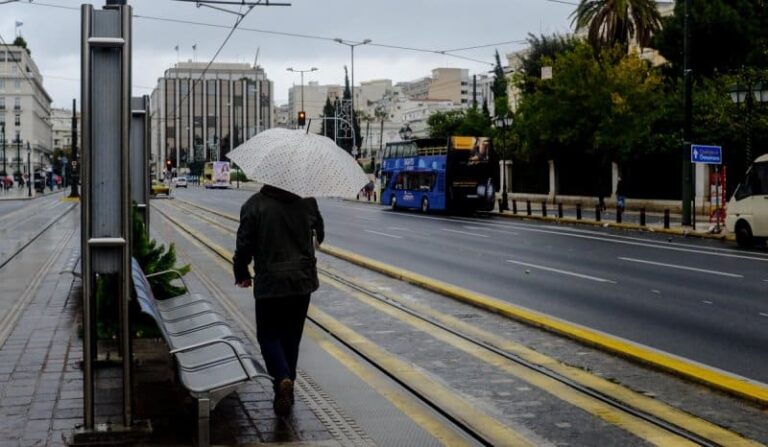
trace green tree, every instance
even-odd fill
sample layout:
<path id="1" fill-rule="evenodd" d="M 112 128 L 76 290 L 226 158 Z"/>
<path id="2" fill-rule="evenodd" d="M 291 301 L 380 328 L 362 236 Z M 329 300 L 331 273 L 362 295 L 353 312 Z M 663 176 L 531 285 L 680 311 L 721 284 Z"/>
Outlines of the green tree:
<path id="1" fill-rule="evenodd" d="M 648 47 L 652 36 L 661 28 L 661 17 L 654 0 L 581 0 L 573 14 L 572 23 L 577 30 L 587 29 L 588 42 L 596 49 L 618 45 L 626 50 L 633 40 L 641 46 Z"/>
<path id="2" fill-rule="evenodd" d="M 570 36 L 563 36 L 556 34 L 549 36 L 542 35 L 538 37 L 529 33 L 527 40 L 528 46 L 528 50 L 521 60 L 522 74 L 517 76 L 515 80 L 516 86 L 522 91 L 523 95 L 532 93 L 537 80 L 541 79 L 541 70 L 543 66 L 542 59 L 547 58 L 551 61 L 558 55 L 573 48 L 576 44 L 578 40 Z"/>
<path id="3" fill-rule="evenodd" d="M 464 117 L 464 112 L 460 110 L 450 110 L 452 111 L 441 112 L 437 112 L 428 117 L 427 122 L 430 137 L 437 138 L 447 138 L 453 135 L 457 135 L 459 127 L 462 125 Z"/>
<path id="4" fill-rule="evenodd" d="M 360 129 L 359 120 L 357 117 L 358 111 L 355 111 L 355 118 L 354 123 L 352 123 L 354 130 L 354 142 L 350 139 L 344 139 L 338 141 L 339 146 L 351 153 L 354 146 L 361 148 L 362 137 Z M 345 72 L 345 87 L 343 95 L 343 99 L 348 101 L 352 99 L 352 93 L 348 73 L 346 65 L 344 68 Z M 346 126 L 349 124 L 344 124 L 342 125 Z"/>
<path id="5" fill-rule="evenodd" d="M 26 50 L 29 55 L 31 55 L 31 51 L 29 50 L 28 45 L 25 39 L 21 36 L 17 36 L 11 45 L 23 47 Z"/>
<path id="6" fill-rule="evenodd" d="M 605 163 L 624 160 L 635 154 L 646 150 L 651 139 L 653 123 L 660 119 L 660 106 L 663 95 L 661 75 L 658 70 L 651 67 L 636 54 L 626 54 L 620 46 L 602 50 L 598 55 L 586 44 L 581 43 L 552 60 L 544 57 L 543 62 L 553 65 L 554 78 L 547 80 L 538 80 L 534 93 L 524 96 L 514 122 L 524 150 L 557 159 L 569 152 L 577 151 L 595 156 Z"/>
<path id="7" fill-rule="evenodd" d="M 492 91 L 494 95 L 494 102 L 495 112 L 497 116 L 505 116 L 509 113 L 508 100 L 508 84 L 506 76 L 501 63 L 499 52 L 495 51 L 495 58 L 496 64 L 494 68 L 494 81 L 492 87 Z"/>
<path id="8" fill-rule="evenodd" d="M 322 129 L 320 134 L 325 136 L 331 139 L 335 138 L 336 129 L 335 114 L 335 106 L 331 103 L 330 98 L 326 98 L 326 103 L 323 109 L 322 116 L 324 118 L 331 118 L 329 119 L 323 119 L 322 125 Z"/>
<path id="9" fill-rule="evenodd" d="M 745 66 L 768 67 L 768 12 L 764 1 L 746 0 L 692 0 L 690 15 L 692 44 L 691 57 L 694 75 L 698 77 L 708 77 L 718 73 L 728 73 Z M 683 57 L 684 2 L 676 2 L 674 15 L 664 18 L 662 30 L 654 37 L 654 47 L 672 64 L 674 75 L 682 75 Z"/>

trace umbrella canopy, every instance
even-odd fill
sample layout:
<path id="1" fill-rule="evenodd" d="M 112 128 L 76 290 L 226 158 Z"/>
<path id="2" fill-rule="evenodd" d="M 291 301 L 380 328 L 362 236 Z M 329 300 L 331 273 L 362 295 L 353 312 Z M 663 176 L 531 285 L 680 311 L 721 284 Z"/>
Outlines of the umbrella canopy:
<path id="1" fill-rule="evenodd" d="M 276 128 L 261 132 L 229 153 L 227 157 L 239 166 L 249 178 L 293 193 L 302 197 L 354 197 L 370 180 L 352 156 L 336 145 L 334 141 L 326 137 L 299 130 Z"/>

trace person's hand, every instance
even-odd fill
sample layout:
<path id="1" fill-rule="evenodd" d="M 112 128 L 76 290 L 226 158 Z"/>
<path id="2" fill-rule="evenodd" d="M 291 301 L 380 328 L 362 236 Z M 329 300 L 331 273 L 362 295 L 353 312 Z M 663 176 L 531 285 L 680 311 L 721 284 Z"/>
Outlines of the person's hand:
<path id="1" fill-rule="evenodd" d="M 236 283 L 237 286 L 241 288 L 248 288 L 252 286 L 252 281 L 249 277 L 249 279 L 244 280 Z"/>

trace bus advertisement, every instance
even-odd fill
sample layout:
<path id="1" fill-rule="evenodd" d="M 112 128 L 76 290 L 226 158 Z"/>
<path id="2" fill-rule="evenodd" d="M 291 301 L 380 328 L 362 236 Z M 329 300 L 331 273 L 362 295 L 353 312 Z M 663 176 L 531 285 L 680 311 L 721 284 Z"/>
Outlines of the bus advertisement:
<path id="1" fill-rule="evenodd" d="M 490 139 L 485 137 L 466 137 L 454 136 L 447 140 L 430 138 L 388 143 L 384 151 L 381 164 L 381 203 L 390 206 L 393 210 L 409 208 L 419 208 L 422 212 L 435 211 L 443 211 L 463 213 L 467 212 L 492 210 L 494 206 L 495 193 L 491 143 Z"/>
<path id="2" fill-rule="evenodd" d="M 215 162 L 206 162 L 204 167 L 203 178 L 204 187 L 208 189 L 215 188 L 229 188 L 230 184 L 230 162 L 217 161 Z"/>

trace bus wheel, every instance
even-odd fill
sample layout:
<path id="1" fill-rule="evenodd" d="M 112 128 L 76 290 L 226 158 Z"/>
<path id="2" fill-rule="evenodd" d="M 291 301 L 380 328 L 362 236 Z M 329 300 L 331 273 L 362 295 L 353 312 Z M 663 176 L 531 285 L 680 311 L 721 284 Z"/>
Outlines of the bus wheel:
<path id="1" fill-rule="evenodd" d="M 739 247 L 746 248 L 750 248 L 754 246 L 755 242 L 751 229 L 748 223 L 741 221 L 736 225 L 735 232 L 736 240 Z"/>
<path id="2" fill-rule="evenodd" d="M 393 211 L 397 209 L 397 200 L 395 195 L 393 194 L 391 197 L 390 202 L 390 206 Z"/>
<path id="3" fill-rule="evenodd" d="M 422 199 L 421 206 L 421 211 L 424 213 L 428 213 L 429 209 L 429 202 L 427 197 L 425 197 Z"/>

